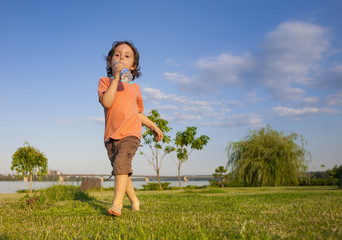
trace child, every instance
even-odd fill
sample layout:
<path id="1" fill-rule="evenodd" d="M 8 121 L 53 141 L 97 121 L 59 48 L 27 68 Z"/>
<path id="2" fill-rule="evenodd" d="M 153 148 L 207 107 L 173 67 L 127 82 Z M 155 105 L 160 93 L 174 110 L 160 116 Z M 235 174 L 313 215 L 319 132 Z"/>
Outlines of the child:
<path id="1" fill-rule="evenodd" d="M 132 172 L 131 165 L 132 159 L 140 143 L 142 128 L 142 124 L 150 128 L 154 133 L 156 142 L 162 140 L 163 134 L 159 128 L 148 118 L 143 113 L 143 102 L 139 85 L 133 82 L 125 83 L 120 80 L 120 73 L 126 67 L 132 74 L 134 79 L 140 77 L 139 55 L 137 50 L 131 42 L 122 41 L 114 42 L 110 51 L 106 59 L 107 63 L 107 77 L 102 77 L 99 82 L 98 89 L 99 100 L 104 108 L 105 116 L 105 129 L 104 140 L 110 161 L 113 168 L 112 174 L 115 175 L 114 192 L 114 196 L 113 205 L 107 210 L 111 215 L 120 216 L 125 193 L 131 202 L 131 209 L 134 211 L 139 211 L 139 202 L 134 190 L 131 179 Z"/>

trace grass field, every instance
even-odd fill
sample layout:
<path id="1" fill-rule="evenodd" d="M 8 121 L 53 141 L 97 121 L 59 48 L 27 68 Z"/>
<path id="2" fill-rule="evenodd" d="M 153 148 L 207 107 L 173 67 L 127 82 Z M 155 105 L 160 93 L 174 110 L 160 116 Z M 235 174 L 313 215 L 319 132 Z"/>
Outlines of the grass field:
<path id="1" fill-rule="evenodd" d="M 334 187 L 281 187 L 259 188 L 204 189 L 176 191 L 137 191 L 141 204 L 141 212 L 132 212 L 126 198 L 122 216 L 118 218 L 109 215 L 106 210 L 110 207 L 113 195 L 112 191 L 92 192 L 85 194 L 75 188 L 71 188 L 66 191 L 62 187 L 45 194 L 37 195 L 38 200 L 28 205 L 28 198 L 23 194 L 0 194 L 0 239 L 342 239 L 342 191 Z"/>

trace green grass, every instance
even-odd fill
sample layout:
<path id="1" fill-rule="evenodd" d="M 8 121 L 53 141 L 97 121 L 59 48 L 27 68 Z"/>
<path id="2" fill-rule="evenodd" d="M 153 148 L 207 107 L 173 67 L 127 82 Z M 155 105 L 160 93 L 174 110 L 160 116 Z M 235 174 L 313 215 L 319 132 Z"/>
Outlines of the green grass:
<path id="1" fill-rule="evenodd" d="M 118 218 L 109 215 L 106 210 L 110 207 L 114 192 L 108 191 L 84 193 L 75 187 L 68 187 L 58 186 L 30 196 L 22 193 L 0 195 L 0 239 L 342 239 L 342 191 L 334 187 L 274 187 L 266 188 L 190 189 L 179 191 L 137 191 L 141 204 L 141 212 L 131 212 L 130 203 L 125 199 L 122 216 Z M 36 198 L 33 202 L 27 201 Z"/>

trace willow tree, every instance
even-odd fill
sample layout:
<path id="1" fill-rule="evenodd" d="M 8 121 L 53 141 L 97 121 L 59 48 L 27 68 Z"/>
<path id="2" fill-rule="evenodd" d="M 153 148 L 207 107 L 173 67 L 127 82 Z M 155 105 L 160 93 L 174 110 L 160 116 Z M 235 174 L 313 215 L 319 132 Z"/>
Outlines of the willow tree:
<path id="1" fill-rule="evenodd" d="M 306 143 L 303 136 L 296 133 L 292 133 L 288 135 L 272 129 L 270 125 L 258 130 L 250 130 L 248 135 L 242 140 L 237 142 L 230 142 L 227 148 L 228 156 L 227 168 L 231 168 L 233 176 L 243 183 L 249 185 L 262 186 L 298 185 L 298 179 L 306 177 L 306 172 L 311 156 L 309 152 L 305 148 Z"/>
<path id="2" fill-rule="evenodd" d="M 171 141 L 171 137 L 166 134 L 172 129 L 168 125 L 168 121 L 161 118 L 157 110 L 152 110 L 147 117 L 158 126 L 158 127 L 163 133 L 163 138 L 161 142 L 156 142 L 154 134 L 148 127 L 144 127 L 146 131 L 142 135 L 144 142 L 149 148 L 151 151 L 151 155 L 148 155 L 140 150 L 140 154 L 144 155 L 147 159 L 150 164 L 153 165 L 154 169 L 156 172 L 159 185 L 159 189 L 162 189 L 160 178 L 160 171 L 162 164 L 162 162 L 166 155 L 170 153 L 176 149 L 170 146 L 164 146 Z"/>
<path id="3" fill-rule="evenodd" d="M 186 162 L 188 159 L 193 150 L 202 150 L 205 145 L 207 145 L 208 141 L 209 141 L 209 137 L 205 135 L 201 135 L 201 136 L 196 138 L 197 131 L 197 127 L 187 127 L 185 131 L 182 132 L 180 131 L 177 132 L 175 140 L 176 149 L 178 161 L 177 166 L 178 170 L 178 174 L 179 186 L 181 190 L 181 184 L 180 171 L 182 163 Z"/>
<path id="4" fill-rule="evenodd" d="M 47 173 L 48 169 L 48 163 L 44 153 L 41 152 L 37 149 L 29 145 L 27 141 L 26 141 L 23 147 L 18 148 L 16 152 L 12 155 L 12 163 L 11 170 L 15 170 L 19 175 L 20 176 L 21 174 L 24 178 L 25 177 L 29 176 L 30 182 L 30 193 L 32 193 L 32 176 L 36 174 L 40 177 L 44 176 Z"/>

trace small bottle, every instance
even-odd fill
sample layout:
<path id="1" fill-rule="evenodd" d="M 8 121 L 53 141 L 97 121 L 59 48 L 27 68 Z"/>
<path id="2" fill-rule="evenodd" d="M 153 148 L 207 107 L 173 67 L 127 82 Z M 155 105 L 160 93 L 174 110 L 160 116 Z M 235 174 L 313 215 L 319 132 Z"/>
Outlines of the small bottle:
<path id="1" fill-rule="evenodd" d="M 133 80 L 133 76 L 130 71 L 126 68 L 122 70 L 121 73 L 121 81 L 125 83 L 128 83 L 132 81 Z"/>
<path id="2" fill-rule="evenodd" d="M 121 81 L 125 83 L 128 83 L 132 81 L 133 80 L 133 76 L 130 71 L 126 68 L 122 70 L 120 75 L 121 77 Z M 115 69 L 115 65 L 120 61 L 115 61 L 114 66 Z"/>

